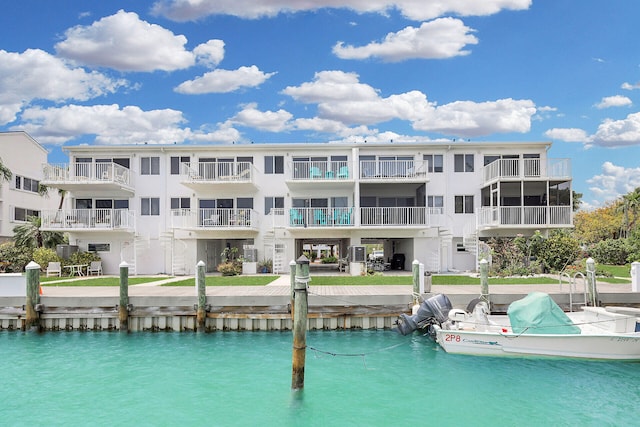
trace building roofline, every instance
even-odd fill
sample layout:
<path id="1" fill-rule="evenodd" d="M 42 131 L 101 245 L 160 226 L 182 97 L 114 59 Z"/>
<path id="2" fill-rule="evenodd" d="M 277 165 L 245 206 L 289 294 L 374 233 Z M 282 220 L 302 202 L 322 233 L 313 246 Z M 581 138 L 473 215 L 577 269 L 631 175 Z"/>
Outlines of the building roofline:
<path id="1" fill-rule="evenodd" d="M 324 150 L 328 147 L 348 149 L 357 148 L 402 148 L 413 147 L 425 149 L 431 148 L 440 149 L 456 149 L 463 148 L 467 149 L 488 148 L 512 148 L 516 146 L 526 146 L 549 147 L 553 144 L 549 141 L 527 141 L 497 142 L 444 141 L 440 142 L 368 142 L 348 143 L 334 142 L 264 143 L 220 144 L 148 144 L 110 145 L 95 145 L 85 144 L 69 146 L 63 146 L 63 151 L 68 152 L 111 151 L 170 151 L 183 152 L 187 150 L 198 152 L 215 150 L 226 151 L 242 151 L 250 149 L 273 149 L 278 151 L 287 150 L 299 150 L 303 148 L 310 150 Z"/>
<path id="2" fill-rule="evenodd" d="M 41 144 L 25 131 L 21 130 L 18 131 L 0 131 L 0 137 L 7 136 L 5 137 L 16 136 L 22 136 L 29 140 L 30 141 L 41 150 L 48 155 L 49 151 Z"/>

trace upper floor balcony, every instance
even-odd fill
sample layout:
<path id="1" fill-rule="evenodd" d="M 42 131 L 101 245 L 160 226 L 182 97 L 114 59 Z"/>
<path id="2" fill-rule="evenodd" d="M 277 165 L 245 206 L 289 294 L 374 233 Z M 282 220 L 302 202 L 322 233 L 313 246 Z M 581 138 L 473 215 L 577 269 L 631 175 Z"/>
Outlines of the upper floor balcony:
<path id="1" fill-rule="evenodd" d="M 499 159 L 485 166 L 483 170 L 484 183 L 486 184 L 499 180 L 520 180 L 545 178 L 563 180 L 571 180 L 571 163 L 570 159 L 562 158 L 558 159 L 552 158 L 544 161 L 539 158 L 519 158 L 517 159 Z"/>
<path id="2" fill-rule="evenodd" d="M 124 192 L 129 195 L 134 192 L 134 188 L 133 176 L 130 170 L 116 163 L 110 162 L 88 162 L 86 163 L 80 162 L 68 164 L 43 164 L 43 180 L 40 182 L 45 185 L 67 191 L 83 191 L 94 190 L 99 191 L 103 190 L 108 191 Z"/>
<path id="3" fill-rule="evenodd" d="M 495 228 L 560 228 L 572 226 L 572 206 L 504 206 L 502 207 L 481 207 L 477 219 L 477 224 L 479 229 Z"/>
<path id="4" fill-rule="evenodd" d="M 339 208 L 289 208 L 289 215 L 285 216 L 286 226 L 293 228 L 310 228 L 314 227 L 329 228 L 335 228 L 352 227 L 358 225 L 364 227 L 425 227 L 429 226 L 428 208 L 422 207 L 365 207 L 357 209 L 353 207 L 343 207 Z"/>
<path id="5" fill-rule="evenodd" d="M 175 209 L 171 210 L 171 227 L 179 229 L 208 230 L 257 230 L 259 226 L 258 212 L 252 209 L 238 208 L 201 208 L 199 209 Z"/>
<path id="6" fill-rule="evenodd" d="M 101 231 L 114 230 L 132 232 L 135 230 L 135 213 L 127 209 L 65 209 L 61 210 L 47 210 L 41 211 L 41 227 L 44 230 L 59 231 Z"/>
<path id="7" fill-rule="evenodd" d="M 360 160 L 360 180 L 370 182 L 423 182 L 427 181 L 427 162 L 411 160 Z"/>
<path id="8" fill-rule="evenodd" d="M 287 183 L 290 187 L 298 189 L 315 188 L 320 185 L 324 188 L 347 186 L 353 185 L 354 179 L 353 172 L 349 165 L 349 161 L 311 161 L 295 160 L 289 163 L 290 168 L 290 172 L 287 178 Z"/>
<path id="9" fill-rule="evenodd" d="M 253 186 L 256 173 L 254 165 L 250 162 L 225 162 L 221 161 L 215 162 L 208 162 L 181 163 L 180 173 L 183 179 L 183 184 L 196 188 L 206 185 L 231 184 L 238 186 L 245 185 Z"/>

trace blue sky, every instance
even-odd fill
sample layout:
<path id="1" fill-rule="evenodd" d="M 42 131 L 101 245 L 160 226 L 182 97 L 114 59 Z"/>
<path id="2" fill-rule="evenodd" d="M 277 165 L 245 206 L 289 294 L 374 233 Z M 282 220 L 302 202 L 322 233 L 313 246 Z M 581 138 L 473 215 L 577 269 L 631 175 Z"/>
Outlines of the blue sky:
<path id="1" fill-rule="evenodd" d="M 51 151 L 50 161 L 66 161 L 61 150 L 64 145 L 158 143 L 201 144 L 349 141 L 516 141 L 553 141 L 550 157 L 572 159 L 575 190 L 584 194 L 584 208 L 597 207 L 640 186 L 640 30 L 640 2 L 599 0 L 395 0 L 216 0 L 144 0 L 87 2 L 83 0 L 23 0 L 5 3 L 0 18 L 0 131 L 25 130 Z"/>

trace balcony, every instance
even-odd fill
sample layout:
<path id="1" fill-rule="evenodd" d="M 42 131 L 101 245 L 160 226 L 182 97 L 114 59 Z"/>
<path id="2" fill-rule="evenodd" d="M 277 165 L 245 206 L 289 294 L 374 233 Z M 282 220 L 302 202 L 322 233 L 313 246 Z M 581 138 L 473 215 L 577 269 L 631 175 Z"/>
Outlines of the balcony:
<path id="1" fill-rule="evenodd" d="M 538 158 L 525 158 L 523 159 L 499 159 L 487 165 L 483 169 L 484 183 L 487 184 L 499 180 L 520 180 L 545 178 L 563 180 L 571 180 L 571 164 L 570 159 L 547 159 L 546 162 Z"/>
<path id="2" fill-rule="evenodd" d="M 360 208 L 361 214 L 361 226 L 408 227 L 424 227 L 429 226 L 429 217 L 427 214 L 427 208 L 423 207 L 365 207 Z"/>
<path id="3" fill-rule="evenodd" d="M 240 229 L 251 230 L 257 230 L 258 226 L 258 212 L 252 209 L 234 208 L 204 208 L 200 209 L 177 209 L 171 210 L 171 227 L 180 229 L 219 230 L 236 230 Z"/>
<path id="4" fill-rule="evenodd" d="M 427 181 L 427 163 L 423 162 L 417 162 L 413 160 L 364 160 L 360 162 L 360 180 L 366 182 L 423 182 Z"/>
<path id="5" fill-rule="evenodd" d="M 288 187 L 300 190 L 319 188 L 327 189 L 336 188 L 342 188 L 353 185 L 354 179 L 353 174 L 348 161 L 292 161 L 290 164 L 290 173 L 286 179 Z"/>
<path id="6" fill-rule="evenodd" d="M 135 216 L 134 212 L 127 209 L 67 209 L 65 210 L 46 210 L 41 212 L 42 226 L 42 230 L 57 231 L 89 231 L 93 230 L 100 231 L 115 230 L 131 232 L 135 231 Z"/>
<path id="7" fill-rule="evenodd" d="M 238 186 L 246 185 L 250 186 L 254 185 L 255 168 L 251 162 L 199 162 L 194 164 L 182 162 L 180 172 L 183 180 L 183 184 L 195 188 L 200 188 L 204 185 L 209 185 L 232 184 Z"/>
<path id="8" fill-rule="evenodd" d="M 100 191 L 102 190 L 109 191 L 123 192 L 129 195 L 134 192 L 133 183 L 133 177 L 130 170 L 118 164 L 110 162 L 99 163 L 46 164 L 43 165 L 43 173 L 44 177 L 41 183 L 45 185 L 67 191 L 82 191 L 93 190 Z"/>
<path id="9" fill-rule="evenodd" d="M 355 225 L 354 211 L 353 207 L 343 207 L 341 208 L 293 208 L 289 210 L 288 225 L 290 227 L 296 228 L 300 227 L 304 228 L 315 227 L 347 227 Z"/>
<path id="10" fill-rule="evenodd" d="M 478 228 L 485 228 L 500 227 L 505 228 L 537 228 L 544 227 L 555 228 L 568 227 L 572 226 L 572 206 L 510 206 L 508 207 L 481 207 L 478 216 Z"/>

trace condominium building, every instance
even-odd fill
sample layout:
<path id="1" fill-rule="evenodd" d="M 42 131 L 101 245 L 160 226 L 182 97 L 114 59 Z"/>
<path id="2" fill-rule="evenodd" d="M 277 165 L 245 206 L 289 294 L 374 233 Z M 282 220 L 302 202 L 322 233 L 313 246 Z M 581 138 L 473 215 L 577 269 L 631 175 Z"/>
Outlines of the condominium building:
<path id="1" fill-rule="evenodd" d="M 14 236 L 13 229 L 17 226 L 25 223 L 30 216 L 40 216 L 41 209 L 52 209 L 58 206 L 59 200 L 57 196 L 57 191 L 51 191 L 45 196 L 39 194 L 40 183 L 42 179 L 42 171 L 41 164 L 47 162 L 48 151 L 25 132 L 0 132 L 0 157 L 2 165 L 11 172 L 11 178 L 5 181 L 0 175 L 0 243 L 10 240 Z"/>
<path id="2" fill-rule="evenodd" d="M 341 259 L 348 256 L 349 248 L 373 243 L 383 250 L 383 258 L 397 269 L 410 270 L 413 259 L 422 262 L 428 271 L 474 270 L 477 266 L 479 243 L 493 236 L 512 236 L 573 226 L 570 160 L 547 158 L 550 142 L 518 143 L 389 143 L 312 143 L 286 144 L 78 146 L 67 147 L 70 163 L 44 165 L 43 184 L 67 191 L 71 209 L 42 211 L 43 229 L 69 232 L 70 243 L 85 251 L 95 251 L 101 256 L 105 273 L 117 273 L 119 264 L 125 260 L 133 274 L 194 274 L 197 261 L 205 261 L 207 271 L 215 271 L 225 248 L 237 248 L 241 254 L 247 250 L 257 260 L 272 259 L 275 272 L 287 273 L 290 261 L 298 258 L 304 251 L 321 247 Z"/>

